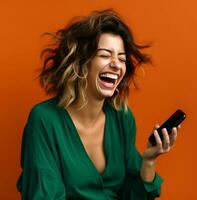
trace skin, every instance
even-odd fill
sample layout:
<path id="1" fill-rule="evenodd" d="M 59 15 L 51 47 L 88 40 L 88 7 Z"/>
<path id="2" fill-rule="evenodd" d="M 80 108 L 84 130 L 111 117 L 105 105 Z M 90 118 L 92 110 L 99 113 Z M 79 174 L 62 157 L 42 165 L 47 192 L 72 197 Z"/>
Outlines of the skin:
<path id="1" fill-rule="evenodd" d="M 153 146 L 148 142 L 147 146 L 143 154 L 143 159 L 140 173 L 143 180 L 148 182 L 152 182 L 155 176 L 156 161 L 157 157 L 163 154 L 167 153 L 171 150 L 174 145 L 177 138 L 177 133 L 179 128 L 180 130 L 180 126 L 176 127 L 178 128 L 174 127 L 172 130 L 172 132 L 169 137 L 169 135 L 166 129 L 162 129 L 163 139 L 164 137 L 163 144 L 158 133 L 155 129 L 154 131 L 154 133 L 156 141 L 156 146 Z M 158 123 L 155 127 L 156 130 L 156 128 L 160 128 L 159 127 Z"/>
<path id="2" fill-rule="evenodd" d="M 82 109 L 78 110 L 76 109 L 80 104 L 80 98 L 74 103 L 68 107 L 68 111 L 73 117 L 77 123 L 81 124 L 80 126 L 88 127 L 92 127 L 97 121 L 100 116 L 104 114 L 102 110 L 105 98 L 109 97 L 113 95 L 118 85 L 124 76 L 126 70 L 124 50 L 124 45 L 122 40 L 120 36 L 115 35 L 107 33 L 101 35 L 98 44 L 98 52 L 94 57 L 89 64 L 88 69 L 89 69 L 88 74 L 88 86 L 86 92 L 86 97 L 88 102 Z M 115 87 L 107 87 L 103 86 L 103 85 L 99 79 L 99 74 L 106 72 L 120 75 L 119 77 L 114 86 Z"/>
<path id="3" fill-rule="evenodd" d="M 98 50 L 96 54 L 89 64 L 88 69 L 88 85 L 86 93 L 87 98 L 88 102 L 83 108 L 79 110 L 77 108 L 79 102 L 80 104 L 80 99 L 74 103 L 70 105 L 67 109 L 78 131 L 80 137 L 82 141 L 87 153 L 97 169 L 101 174 L 105 168 L 105 160 L 103 148 L 103 136 L 105 120 L 105 115 L 102 109 L 104 101 L 107 97 L 111 97 L 114 93 L 118 85 L 121 81 L 125 74 L 126 70 L 125 59 L 126 59 L 124 45 L 122 38 L 118 35 L 116 35 L 109 33 L 105 33 L 100 36 L 98 44 Z M 143 159 L 140 174 L 143 180 L 149 182 L 153 181 L 155 174 L 155 169 L 156 161 L 157 157 L 170 151 L 174 145 L 177 138 L 177 128 L 173 128 L 170 138 L 166 129 L 163 129 L 163 133 L 164 139 L 163 144 L 156 130 L 154 133 L 157 142 L 156 146 L 152 146 L 149 142 L 142 156 Z M 113 74 L 118 75 L 118 79 L 116 81 L 114 85 L 109 85 L 104 83 L 100 80 L 99 75 L 107 72 Z M 159 124 L 154 127 L 158 128 Z"/>
<path id="4" fill-rule="evenodd" d="M 89 65 L 88 79 L 88 83 L 87 96 L 90 97 L 97 97 L 99 102 L 99 100 L 103 102 L 105 98 L 110 97 L 114 94 L 116 88 L 124 76 L 124 75 L 126 71 L 126 65 L 125 63 L 126 59 L 124 47 L 124 44 L 120 36 L 115 35 L 107 33 L 101 35 L 98 45 L 98 49 L 96 55 L 91 61 Z M 99 74 L 103 73 L 107 73 L 106 72 L 113 74 L 120 76 L 119 77 L 114 86 L 115 87 L 109 87 L 105 85 L 102 84 L 99 77 Z"/>

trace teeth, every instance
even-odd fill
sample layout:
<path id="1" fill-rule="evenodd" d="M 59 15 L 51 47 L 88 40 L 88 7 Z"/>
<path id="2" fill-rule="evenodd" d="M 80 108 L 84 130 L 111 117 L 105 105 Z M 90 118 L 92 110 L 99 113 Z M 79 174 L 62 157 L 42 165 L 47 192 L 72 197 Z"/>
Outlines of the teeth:
<path id="1" fill-rule="evenodd" d="M 110 78 L 116 80 L 118 79 L 118 75 L 106 73 L 104 73 L 99 76 L 101 77 L 105 77 Z"/>

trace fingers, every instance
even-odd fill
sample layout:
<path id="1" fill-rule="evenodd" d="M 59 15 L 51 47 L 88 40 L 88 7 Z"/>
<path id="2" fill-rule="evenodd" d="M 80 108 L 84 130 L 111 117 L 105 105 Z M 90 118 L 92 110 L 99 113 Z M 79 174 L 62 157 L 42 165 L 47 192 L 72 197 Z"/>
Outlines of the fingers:
<path id="1" fill-rule="evenodd" d="M 157 130 L 154 130 L 154 134 L 156 142 L 156 145 L 160 154 L 161 153 L 169 152 L 171 148 L 174 144 L 177 138 L 178 127 L 174 127 L 172 130 L 171 134 L 168 134 L 168 132 L 166 128 L 163 128 L 162 130 L 162 134 L 163 138 L 161 139 L 159 135 Z"/>
<path id="2" fill-rule="evenodd" d="M 177 138 L 177 133 L 179 128 L 174 127 L 171 132 L 170 135 L 165 127 L 164 129 L 163 127 L 161 134 L 162 132 L 161 138 L 156 128 L 153 132 L 155 138 L 156 144 L 157 145 L 153 145 L 150 143 L 149 142 L 146 150 L 143 155 L 145 159 L 156 159 L 159 155 L 164 154 L 170 151 L 175 142 Z M 158 127 L 158 125 L 154 126 L 157 127 Z"/>
<path id="3" fill-rule="evenodd" d="M 172 130 L 172 132 L 169 137 L 170 137 L 170 146 L 173 146 L 177 138 L 178 130 L 180 128 L 176 127 L 178 128 L 174 127 Z"/>
<path id="4" fill-rule="evenodd" d="M 162 141 L 159 135 L 157 130 L 154 130 L 154 134 L 156 142 L 156 144 L 162 144 Z"/>
<path id="5" fill-rule="evenodd" d="M 156 128 L 157 129 L 161 126 L 159 124 L 155 124 L 155 125 L 153 132 Z"/>
<path id="6" fill-rule="evenodd" d="M 158 150 L 158 154 L 161 154 L 162 152 L 162 141 L 159 135 L 157 130 L 154 130 L 153 134 L 154 132 L 154 136 L 156 141 L 156 147 Z"/>
<path id="7" fill-rule="evenodd" d="M 178 125 L 177 129 L 180 129 L 181 127 L 181 125 Z"/>
<path id="8" fill-rule="evenodd" d="M 170 138 L 166 128 L 164 128 L 163 130 L 162 128 L 163 140 L 163 148 L 165 152 L 168 152 L 170 149 Z"/>

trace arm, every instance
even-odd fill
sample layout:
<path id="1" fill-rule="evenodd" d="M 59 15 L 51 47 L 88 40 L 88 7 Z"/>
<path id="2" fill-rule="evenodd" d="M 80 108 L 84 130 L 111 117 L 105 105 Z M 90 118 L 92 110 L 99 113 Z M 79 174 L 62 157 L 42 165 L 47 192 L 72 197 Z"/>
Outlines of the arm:
<path id="1" fill-rule="evenodd" d="M 148 162 L 145 160 L 143 158 L 140 154 L 136 148 L 135 144 L 136 140 L 136 127 L 134 118 L 130 110 L 128 112 L 122 120 L 124 136 L 125 138 L 125 157 L 126 177 L 125 182 L 122 188 L 122 198 L 126 200 L 130 200 L 128 199 L 135 200 L 152 200 L 159 196 L 160 196 L 161 187 L 162 181 L 161 177 L 156 173 L 155 172 L 155 163 Z"/>
<path id="2" fill-rule="evenodd" d="M 143 159 L 140 173 L 143 180 L 150 182 L 152 181 L 154 177 L 155 171 L 156 160 L 158 156 L 166 153 L 170 151 L 176 140 L 177 136 L 177 128 L 174 127 L 172 130 L 172 134 L 169 135 L 166 128 L 165 130 L 165 128 L 162 130 L 164 141 L 162 142 L 160 137 L 157 131 L 155 129 L 154 134 L 156 140 L 156 144 L 157 145 L 153 146 L 148 142 L 148 144 L 143 155 Z M 156 125 L 156 129 L 157 128 L 160 126 Z M 181 126 L 177 127 L 180 128 L 180 127 Z"/>
<path id="3" fill-rule="evenodd" d="M 37 109 L 33 109 L 30 114 L 26 125 L 24 129 L 22 143 L 21 158 L 21 162 L 22 172 L 20 177 L 17 183 L 17 187 L 20 193 L 23 200 L 57 200 L 55 199 L 61 200 L 65 200 L 66 193 L 64 185 L 61 179 L 61 176 L 58 167 L 51 151 L 49 138 L 48 135 L 48 130 L 43 120 L 42 116 Z"/>

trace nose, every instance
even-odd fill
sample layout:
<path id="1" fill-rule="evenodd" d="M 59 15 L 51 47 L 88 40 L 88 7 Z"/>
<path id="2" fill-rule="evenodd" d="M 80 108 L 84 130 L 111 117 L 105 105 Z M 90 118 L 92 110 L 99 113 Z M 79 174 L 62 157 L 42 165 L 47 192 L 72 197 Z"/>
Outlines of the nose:
<path id="1" fill-rule="evenodd" d="M 110 65 L 109 63 L 110 67 L 118 69 L 122 68 L 121 67 L 121 65 L 118 59 L 113 57 L 111 60 Z"/>

